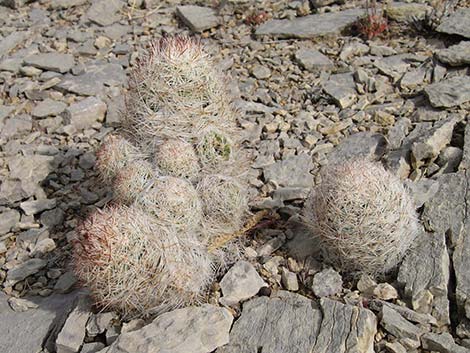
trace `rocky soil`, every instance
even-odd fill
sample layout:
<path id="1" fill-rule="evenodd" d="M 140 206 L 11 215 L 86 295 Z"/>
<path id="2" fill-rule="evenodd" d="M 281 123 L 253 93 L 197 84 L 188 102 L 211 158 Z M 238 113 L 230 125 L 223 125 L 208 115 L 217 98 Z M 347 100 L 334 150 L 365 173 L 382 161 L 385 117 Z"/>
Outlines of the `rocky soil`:
<path id="1" fill-rule="evenodd" d="M 470 219 L 467 215 L 470 160 L 470 3 L 462 1 L 442 18 L 431 10 L 451 1 L 391 2 L 386 10 L 389 21 L 388 32 L 370 40 L 358 36 L 355 24 L 365 13 L 362 1 L 261 1 L 90 0 L 0 0 L 0 288 L 0 351 L 5 353 L 68 352 L 134 353 L 157 352 L 277 353 L 470 352 Z M 245 257 L 233 265 L 213 287 L 205 305 L 171 311 L 154 318 L 124 321 L 115 313 L 93 307 L 86 290 L 80 289 L 68 263 L 77 224 L 89 211 L 106 205 L 113 197 L 109 187 L 98 182 L 94 168 L 95 151 L 105 136 L 118 128 L 128 72 L 150 40 L 172 34 L 199 35 L 221 70 L 232 76 L 227 82 L 240 110 L 239 122 L 245 133 L 244 145 L 254 156 L 249 183 L 254 195 L 252 210 L 271 210 L 273 215 L 260 229 L 247 235 Z M 361 157 L 378 160 L 403 179 L 414 196 L 423 226 L 421 235 L 396 272 L 386 278 L 348 277 L 323 264 L 317 245 L 298 223 L 299 212 L 311 186 L 319 182 L 319 171 L 324 164 Z"/>

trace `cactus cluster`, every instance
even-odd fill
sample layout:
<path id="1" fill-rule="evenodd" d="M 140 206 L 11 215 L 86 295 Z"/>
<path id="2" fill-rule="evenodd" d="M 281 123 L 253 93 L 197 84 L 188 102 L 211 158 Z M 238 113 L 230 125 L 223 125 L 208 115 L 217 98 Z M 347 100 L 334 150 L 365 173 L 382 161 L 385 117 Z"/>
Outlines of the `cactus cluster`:
<path id="1" fill-rule="evenodd" d="M 355 160 L 341 164 L 328 166 L 323 171 L 320 185 L 313 189 L 304 209 L 304 217 L 314 236 L 319 240 L 325 256 L 325 260 L 336 268 L 349 273 L 356 272 L 380 275 L 387 273 L 399 263 L 418 234 L 419 224 L 413 199 L 399 178 L 385 169 L 380 163 L 363 160 Z"/>
<path id="2" fill-rule="evenodd" d="M 199 41 L 184 37 L 157 40 L 132 71 L 129 90 L 126 97 L 126 109 L 123 113 L 124 133 L 106 138 L 97 154 L 97 169 L 103 181 L 113 186 L 116 204 L 92 214 L 83 222 L 74 246 L 74 263 L 77 276 L 91 291 L 100 305 L 118 310 L 125 314 L 148 314 L 192 303 L 201 299 L 225 256 L 220 251 L 209 252 L 213 240 L 241 230 L 248 214 L 246 187 L 243 181 L 243 155 L 238 146 L 236 115 L 223 80 L 215 70 L 213 62 L 204 52 Z M 237 251 L 236 247 L 228 246 L 222 252 Z"/>

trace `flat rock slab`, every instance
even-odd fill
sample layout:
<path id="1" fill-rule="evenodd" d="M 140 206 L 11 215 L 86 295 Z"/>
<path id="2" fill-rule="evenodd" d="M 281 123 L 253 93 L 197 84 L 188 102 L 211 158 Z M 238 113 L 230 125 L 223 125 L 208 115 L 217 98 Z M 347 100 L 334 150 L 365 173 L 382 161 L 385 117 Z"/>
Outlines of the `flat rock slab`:
<path id="1" fill-rule="evenodd" d="M 313 49 L 304 48 L 299 50 L 295 53 L 295 58 L 298 63 L 304 68 L 309 71 L 315 72 L 322 70 L 329 70 L 333 68 L 334 64 L 328 57 L 317 50 Z"/>
<path id="2" fill-rule="evenodd" d="M 160 315 L 150 324 L 136 331 L 121 334 L 112 345 L 99 352 L 100 353 L 187 353 L 208 353 L 229 342 L 229 331 L 233 321 L 233 317 L 227 309 L 207 304 L 200 307 L 190 307 L 176 310 Z"/>
<path id="3" fill-rule="evenodd" d="M 330 164 L 337 164 L 346 162 L 352 159 L 365 159 L 373 161 L 379 160 L 382 156 L 384 154 L 387 143 L 385 137 L 381 134 L 370 132 L 360 132 L 349 136 L 345 139 L 330 152 L 327 157 Z"/>
<path id="4" fill-rule="evenodd" d="M 263 171 L 265 180 L 274 182 L 281 186 L 286 186 L 311 187 L 313 180 L 313 176 L 309 173 L 313 166 L 312 160 L 310 156 L 306 154 L 302 154 L 288 157 L 284 160 L 279 161 L 265 167 Z"/>
<path id="5" fill-rule="evenodd" d="M 68 105 L 62 102 L 53 100 L 49 98 L 46 98 L 45 100 L 37 104 L 35 108 L 33 108 L 32 112 L 32 116 L 34 117 L 41 118 L 45 118 L 45 117 L 58 115 L 63 112 L 66 108 L 67 106 Z"/>
<path id="6" fill-rule="evenodd" d="M 176 14 L 192 31 L 197 32 L 201 32 L 208 29 L 215 27 L 219 24 L 219 20 L 214 10 L 210 8 L 200 6 L 190 5 L 185 6 L 178 6 L 176 9 Z"/>
<path id="7" fill-rule="evenodd" d="M 56 87 L 62 90 L 72 93 L 85 96 L 91 96 L 100 94 L 104 90 L 104 86 L 116 86 L 125 84 L 127 80 L 125 73 L 121 65 L 117 64 L 100 64 L 99 63 L 87 65 L 86 72 L 80 75 L 76 76 L 69 74 L 65 75 L 61 81 Z"/>
<path id="8" fill-rule="evenodd" d="M 456 76 L 434 84 L 428 85 L 424 90 L 432 106 L 436 108 L 450 108 L 464 103 L 470 101 L 470 76 Z"/>
<path id="9" fill-rule="evenodd" d="M 466 65 L 470 64 L 470 41 L 461 41 L 460 43 L 449 47 L 450 48 L 440 50 L 436 53 L 436 57 L 443 63 L 452 66 L 457 66 Z"/>
<path id="10" fill-rule="evenodd" d="M 312 38 L 329 35 L 338 34 L 347 27 L 351 25 L 365 14 L 362 9 L 353 9 L 339 12 L 311 15 L 290 20 L 271 20 L 263 24 L 255 32 L 256 36 L 269 35 L 282 38 Z"/>
<path id="11" fill-rule="evenodd" d="M 77 297 L 76 293 L 71 293 L 67 295 L 53 295 L 45 298 L 37 297 L 30 297 L 28 300 L 38 305 L 38 308 L 28 310 L 24 312 L 14 312 L 9 306 L 7 302 L 8 297 L 0 292 L 0 333 L 0 347 L 2 347 L 2 353 L 29 353 L 41 351 L 43 344 L 47 340 L 49 333 L 55 326 L 58 321 L 70 311 L 72 304 Z"/>
<path id="12" fill-rule="evenodd" d="M 405 257 L 400 267 L 397 280 L 400 285 L 404 288 L 405 296 L 411 300 L 413 309 L 422 313 L 429 313 L 436 319 L 439 326 L 450 324 L 449 314 L 448 285 L 450 274 L 449 268 L 450 264 L 449 256 L 447 251 L 445 234 L 440 232 L 436 233 L 432 233 L 422 232 L 418 237 L 413 248 L 409 252 Z"/>
<path id="13" fill-rule="evenodd" d="M 333 98 L 340 108 L 344 109 L 352 105 L 356 101 L 357 97 L 357 93 L 353 75 L 352 73 L 333 74 L 329 79 L 323 86 L 324 91 Z"/>
<path id="14" fill-rule="evenodd" d="M 443 20 L 436 30 L 439 32 L 449 34 L 456 34 L 470 39 L 470 8 L 461 8 L 454 13 Z"/>
<path id="15" fill-rule="evenodd" d="M 100 0 L 94 2 L 85 15 L 90 21 L 97 24 L 101 26 L 109 26 L 118 21 L 123 17 L 120 12 L 124 6 L 125 3 L 122 1 L 118 1 Z"/>
<path id="16" fill-rule="evenodd" d="M 25 58 L 25 64 L 46 70 L 55 71 L 61 73 L 65 73 L 69 71 L 73 67 L 75 63 L 73 55 L 69 54 L 55 53 L 42 53 L 38 54 L 35 54 Z"/>
<path id="17" fill-rule="evenodd" d="M 374 353 L 373 342 L 377 324 L 375 315 L 369 310 L 351 306 L 327 299 L 322 299 L 319 305 L 307 298 L 296 294 L 280 291 L 277 297 L 270 298 L 264 297 L 253 299 L 244 304 L 241 317 L 235 322 L 230 334 L 230 343 L 215 352 L 220 353 L 252 353 L 256 352 L 271 353 L 300 353 L 323 352 L 348 353 Z"/>
<path id="18" fill-rule="evenodd" d="M 13 49 L 18 45 L 24 41 L 30 34 L 31 33 L 26 31 L 20 32 L 22 31 L 17 31 L 12 33 L 4 38 L 0 40 L 0 58 L 6 55 Z"/>

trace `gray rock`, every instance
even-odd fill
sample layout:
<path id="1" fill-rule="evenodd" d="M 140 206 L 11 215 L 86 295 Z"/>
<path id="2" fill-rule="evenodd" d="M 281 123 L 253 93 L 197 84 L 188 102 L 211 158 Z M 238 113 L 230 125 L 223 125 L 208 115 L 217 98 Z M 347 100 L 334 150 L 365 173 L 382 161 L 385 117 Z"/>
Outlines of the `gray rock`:
<path id="1" fill-rule="evenodd" d="M 439 182 L 435 180 L 423 178 L 417 181 L 405 180 L 405 184 L 410 191 L 415 201 L 415 207 L 418 208 L 422 207 L 424 204 L 433 198 L 439 189 Z"/>
<path id="2" fill-rule="evenodd" d="M 325 297 L 332 296 L 341 292 L 342 290 L 342 278 L 340 274 L 331 268 L 328 268 L 316 274 L 313 278 L 312 290 L 316 296 L 321 297 Z"/>
<path id="3" fill-rule="evenodd" d="M 436 162 L 441 168 L 441 173 L 451 173 L 456 171 L 462 159 L 463 153 L 462 149 L 452 146 L 448 146 L 443 149 L 439 155 Z"/>
<path id="4" fill-rule="evenodd" d="M 30 181 L 33 183 L 38 183 L 45 179 L 49 173 L 53 171 L 57 165 L 54 156 L 36 155 L 31 155 L 29 156 L 15 156 L 7 159 L 8 165 L 10 172 L 10 178 L 19 179 L 23 181 Z"/>
<path id="5" fill-rule="evenodd" d="M 30 36 L 30 32 L 24 31 L 15 31 L 12 33 L 0 40 L 0 58 L 7 55 L 10 51 L 23 42 Z"/>
<path id="6" fill-rule="evenodd" d="M 37 243 L 45 239 L 49 238 L 49 232 L 47 228 L 42 228 L 38 229 L 30 229 L 26 231 L 22 232 L 18 234 L 16 240 L 16 244 L 22 248 L 27 250 L 31 250 L 35 247 Z"/>
<path id="7" fill-rule="evenodd" d="M 466 124 L 465 128 L 464 141 L 463 153 L 462 160 L 459 166 L 459 170 L 465 170 L 470 169 L 470 124 Z"/>
<path id="8" fill-rule="evenodd" d="M 253 299 L 244 304 L 241 317 L 235 322 L 230 334 L 230 344 L 218 349 L 215 353 L 251 353 L 255 352 L 272 353 L 299 353 L 314 352 L 357 353 L 373 353 L 374 336 L 376 332 L 376 317 L 368 310 L 342 304 L 338 302 L 322 298 L 319 305 L 307 298 L 293 293 L 280 291 L 276 296 L 271 298 L 263 297 Z"/>
<path id="9" fill-rule="evenodd" d="M 177 16 L 194 32 L 201 32 L 208 29 L 215 27 L 219 24 L 219 20 L 214 10 L 210 8 L 206 7 L 191 5 L 184 6 L 177 6 L 176 11 Z"/>
<path id="10" fill-rule="evenodd" d="M 24 60 L 26 64 L 35 67 L 42 69 L 47 70 L 53 71 L 61 73 L 66 73 L 74 66 L 75 62 L 73 55 L 69 54 L 65 54 L 54 52 L 49 53 L 41 53 L 32 55 L 25 58 Z"/>
<path id="11" fill-rule="evenodd" d="M 449 324 L 449 304 L 447 295 L 448 291 L 449 269 L 450 262 L 446 246 L 445 234 L 441 233 L 427 233 L 423 232 L 418 237 L 414 246 L 405 257 L 400 267 L 397 280 L 400 286 L 404 287 L 405 297 L 411 299 L 413 309 L 422 313 L 429 313 L 436 319 L 439 326 Z M 426 297 L 430 299 L 423 307 L 422 299 Z"/>
<path id="12" fill-rule="evenodd" d="M 313 166 L 312 160 L 310 156 L 306 154 L 301 154 L 299 155 L 291 156 L 267 166 L 263 170 L 264 178 L 267 182 L 271 181 L 281 186 L 292 187 L 309 187 L 312 185 L 313 179 L 310 171 Z"/>
<path id="13" fill-rule="evenodd" d="M 401 344 L 397 341 L 393 341 L 395 342 L 385 342 L 385 343 L 384 347 L 386 348 L 386 352 L 389 353 L 406 353 L 408 352 L 406 348 Z"/>
<path id="14" fill-rule="evenodd" d="M 418 20 L 423 20 L 426 16 L 426 14 L 432 11 L 432 7 L 431 7 L 426 4 L 409 3 L 399 2 L 390 2 L 385 10 L 387 17 L 395 21 L 400 22 L 412 22 Z"/>
<path id="15" fill-rule="evenodd" d="M 260 80 L 263 80 L 269 78 L 271 75 L 271 70 L 267 67 L 259 64 L 255 64 L 252 69 L 251 71 L 252 71 L 253 76 Z"/>
<path id="16" fill-rule="evenodd" d="M 41 212 L 45 210 L 48 210 L 53 208 L 57 205 L 56 199 L 39 199 L 41 200 L 36 200 L 21 202 L 20 207 L 26 215 L 34 215 Z"/>
<path id="17" fill-rule="evenodd" d="M 388 306 L 384 305 L 382 308 L 380 325 L 387 331 L 397 338 L 401 343 L 410 348 L 418 348 L 420 345 L 420 338 L 424 331 L 418 327 L 414 325 L 404 318 L 397 312 Z"/>
<path id="18" fill-rule="evenodd" d="M 28 300 L 38 305 L 38 308 L 21 312 L 15 312 L 9 308 L 6 296 L 0 291 L 0 333 L 0 345 L 3 353 L 24 353 L 41 352 L 44 343 L 50 334 L 52 330 L 69 310 L 76 297 L 75 292 L 68 295 L 52 295 L 46 298 L 36 297 L 27 298 Z"/>
<path id="19" fill-rule="evenodd" d="M 387 143 L 383 135 L 371 132 L 359 132 L 348 137 L 335 147 L 332 152 L 328 154 L 328 163 L 335 164 L 346 162 L 352 159 L 359 159 L 361 158 L 374 161 L 379 159 L 384 154 Z"/>
<path id="20" fill-rule="evenodd" d="M 99 353 L 147 353 L 160 352 L 185 353 L 189 352 L 194 353 L 209 353 L 229 342 L 229 331 L 233 321 L 233 317 L 227 309 L 206 304 L 200 307 L 191 307 L 180 309 L 160 315 L 150 324 L 137 331 L 129 332 L 121 334 L 111 346 L 104 349 Z"/>
<path id="21" fill-rule="evenodd" d="M 357 97 L 357 93 L 353 75 L 352 73 L 343 73 L 341 74 L 336 74 L 332 75 L 329 79 L 323 86 L 324 91 L 333 98 L 340 108 L 344 109 L 352 105 L 356 101 Z"/>
<path id="22" fill-rule="evenodd" d="M 309 49 L 305 48 L 298 50 L 295 54 L 295 58 L 298 63 L 304 68 L 309 71 L 313 72 L 327 70 L 334 68 L 334 63 L 326 56 L 315 49 Z"/>
<path id="23" fill-rule="evenodd" d="M 409 132 L 412 125 L 410 119 L 406 118 L 400 118 L 388 131 L 387 135 L 388 149 L 395 150 L 400 148 L 402 143 L 406 136 Z"/>
<path id="24" fill-rule="evenodd" d="M 313 38 L 321 36 L 337 34 L 345 28 L 355 22 L 359 17 L 363 15 L 363 10 L 359 9 L 354 9 L 339 12 L 311 15 L 290 20 L 285 19 L 281 20 L 271 20 L 259 26 L 255 33 L 257 36 L 270 35 L 282 38 Z"/>
<path id="25" fill-rule="evenodd" d="M 16 266 L 8 271 L 5 283 L 5 286 L 12 286 L 28 277 L 29 276 L 35 274 L 47 265 L 47 261 L 39 258 L 35 258 L 26 261 Z"/>
<path id="26" fill-rule="evenodd" d="M 69 9 L 70 8 L 86 4 L 89 0 L 52 0 L 49 4 L 49 8 L 53 10 Z"/>
<path id="27" fill-rule="evenodd" d="M 80 353 L 96 353 L 102 350 L 105 346 L 103 343 L 99 342 L 94 342 L 92 343 L 85 343 L 80 351 Z"/>
<path id="28" fill-rule="evenodd" d="M 458 66 L 470 64 L 470 42 L 466 41 L 461 41 L 459 44 L 451 46 L 448 48 L 437 51 L 436 55 L 439 60 L 443 63 L 453 66 Z"/>
<path id="29" fill-rule="evenodd" d="M 12 297 L 8 299 L 8 303 L 13 311 L 18 312 L 24 312 L 31 309 L 35 309 L 39 307 L 39 305 L 29 300 L 18 298 Z"/>
<path id="30" fill-rule="evenodd" d="M 299 290 L 299 286 L 296 274 L 283 267 L 282 266 L 281 273 L 281 282 L 284 287 L 285 288 L 290 291 L 295 291 Z"/>
<path id="31" fill-rule="evenodd" d="M 63 112 L 66 108 L 67 106 L 65 103 L 48 98 L 38 104 L 32 111 L 32 116 L 39 118 L 44 118 L 50 116 L 58 115 Z"/>
<path id="32" fill-rule="evenodd" d="M 68 271 L 61 275 L 58 280 L 54 286 L 54 290 L 58 292 L 58 293 L 62 293 L 64 294 L 70 292 L 73 288 L 77 282 L 77 279 L 74 273 L 70 271 Z"/>
<path id="33" fill-rule="evenodd" d="M 265 243 L 257 249 L 257 252 L 259 256 L 268 256 L 270 255 L 277 250 L 284 244 L 286 239 L 284 234 L 275 237 L 271 239 Z"/>
<path id="34" fill-rule="evenodd" d="M 470 76 L 456 76 L 440 82 L 428 85 L 424 90 L 432 106 L 436 108 L 450 108 L 461 104 L 470 101 Z"/>
<path id="35" fill-rule="evenodd" d="M 110 86 L 116 86 L 124 84 L 127 79 L 124 71 L 121 65 L 117 64 L 101 64 L 97 63 L 87 65 L 86 72 L 77 76 L 69 74 L 65 75 L 61 81 L 55 86 L 62 90 L 84 96 L 93 96 L 102 93 L 105 85 Z"/>
<path id="36" fill-rule="evenodd" d="M 7 209 L 0 213 L 0 235 L 6 234 L 7 233 L 11 231 L 19 222 L 20 218 L 20 214 L 18 211 L 11 209 Z"/>
<path id="37" fill-rule="evenodd" d="M 95 97 L 89 97 L 79 102 L 73 104 L 65 111 L 64 115 L 77 130 L 85 129 L 91 127 L 92 124 L 98 121 L 101 122 L 104 120 L 107 108 L 106 104 L 102 101 Z"/>
<path id="38" fill-rule="evenodd" d="M 444 18 L 440 24 L 436 29 L 439 32 L 449 34 L 456 34 L 462 36 L 466 38 L 470 38 L 470 8 L 460 8 L 452 14 L 446 18 Z"/>
<path id="39" fill-rule="evenodd" d="M 262 287 L 266 286 L 266 284 L 257 272 L 253 265 L 245 261 L 239 261 L 234 265 L 233 265 L 220 282 L 220 286 L 222 291 L 223 296 L 219 301 L 225 305 L 232 305 L 244 300 L 248 299 L 256 295 Z"/>
<path id="40" fill-rule="evenodd" d="M 383 74 L 397 80 L 403 76 L 409 69 L 410 65 L 408 61 L 412 56 L 409 54 L 398 54 L 381 59 L 374 62 L 374 66 Z"/>
<path id="41" fill-rule="evenodd" d="M 0 126 L 1 126 L 6 118 L 15 110 L 15 107 L 13 106 L 8 106 L 0 105 Z"/>
<path id="42" fill-rule="evenodd" d="M 422 343 L 422 346 L 425 350 L 442 353 L 470 353 L 470 349 L 465 348 L 456 344 L 451 334 L 446 332 L 440 334 L 428 332 L 423 335 L 421 339 Z"/>
<path id="43" fill-rule="evenodd" d="M 439 121 L 430 129 L 420 137 L 411 145 L 411 160 L 412 164 L 416 169 L 424 165 L 428 165 L 435 161 L 442 149 L 450 143 L 454 127 L 458 121 L 455 117 L 451 116 L 449 118 Z"/>
<path id="44" fill-rule="evenodd" d="M 99 0 L 94 2 L 88 10 L 85 15 L 90 21 L 97 24 L 101 26 L 109 26 L 116 22 L 120 20 L 122 16 L 121 16 L 120 12 L 125 5 L 125 1 L 117 1 Z"/>
<path id="45" fill-rule="evenodd" d="M 51 228 L 58 225 L 62 224 L 64 220 L 65 216 L 64 211 L 59 208 L 56 208 L 51 210 L 45 211 L 41 214 L 40 219 L 41 224 L 47 227 Z"/>
<path id="46" fill-rule="evenodd" d="M 125 106 L 124 97 L 121 95 L 117 97 L 114 97 L 110 100 L 105 103 L 107 103 L 108 109 L 106 116 L 106 124 L 109 126 L 119 126 L 121 123 L 122 112 L 125 111 Z"/>
<path id="47" fill-rule="evenodd" d="M 79 352 L 86 334 L 85 327 L 91 313 L 90 310 L 91 309 L 89 300 L 86 296 L 82 296 L 77 299 L 75 307 L 68 316 L 62 328 L 58 334 L 56 341 L 56 347 L 57 353 L 75 353 Z"/>
<path id="48" fill-rule="evenodd" d="M 92 337 L 94 337 L 100 334 L 105 332 L 111 325 L 112 320 L 115 319 L 116 316 L 114 312 L 103 313 L 93 314 L 88 321 L 86 328 L 87 334 Z"/>
<path id="49" fill-rule="evenodd" d="M 425 79 L 428 72 L 428 70 L 425 66 L 421 66 L 416 69 L 409 71 L 404 74 L 400 80 L 400 86 L 402 89 L 413 90 L 420 88 L 423 84 Z"/>
<path id="50" fill-rule="evenodd" d="M 19 116 L 18 116 L 7 119 L 1 131 L 0 136 L 5 138 L 9 138 L 30 132 L 32 128 L 32 120 L 30 116 L 24 114 Z"/>
<path id="51" fill-rule="evenodd" d="M 437 325 L 437 321 L 432 315 L 428 314 L 419 313 L 407 307 L 398 305 L 392 303 L 379 300 L 374 300 L 369 303 L 372 310 L 381 312 L 383 306 L 387 306 L 398 313 L 407 320 L 418 324 L 425 325 Z"/>

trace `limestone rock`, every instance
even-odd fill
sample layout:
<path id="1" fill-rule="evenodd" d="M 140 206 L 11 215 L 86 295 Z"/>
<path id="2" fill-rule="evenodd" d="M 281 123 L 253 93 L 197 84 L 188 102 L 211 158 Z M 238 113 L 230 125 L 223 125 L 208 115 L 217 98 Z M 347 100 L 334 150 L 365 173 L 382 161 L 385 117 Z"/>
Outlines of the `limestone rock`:
<path id="1" fill-rule="evenodd" d="M 26 215 L 34 215 L 41 212 L 45 210 L 48 210 L 53 208 L 57 205 L 56 199 L 41 199 L 39 200 L 35 200 L 22 202 L 20 205 L 21 208 Z"/>
<path id="2" fill-rule="evenodd" d="M 234 265 L 233 265 L 223 278 L 220 283 L 223 296 L 219 301 L 225 305 L 232 305 L 252 297 L 257 294 L 262 287 L 266 285 L 262 278 L 259 275 L 253 265 L 245 261 L 239 261 Z"/>
<path id="3" fill-rule="evenodd" d="M 89 1 L 87 0 L 52 0 L 49 5 L 49 8 L 55 10 L 67 9 L 85 4 Z"/>
<path id="4" fill-rule="evenodd" d="M 422 346 L 425 350 L 442 353 L 470 353 L 470 349 L 465 348 L 456 344 L 451 334 L 445 332 L 440 334 L 428 332 L 422 336 Z"/>
<path id="5" fill-rule="evenodd" d="M 444 120 L 438 122 L 415 142 L 411 145 L 411 160 L 414 167 L 417 168 L 421 167 L 424 163 L 431 164 L 438 156 L 442 149 L 450 143 L 454 127 L 458 120 L 452 116 Z"/>
<path id="6" fill-rule="evenodd" d="M 59 115 L 61 113 L 65 110 L 67 106 L 65 103 L 48 98 L 38 104 L 32 111 L 32 115 L 35 117 L 40 118 L 45 118 L 49 116 Z"/>
<path id="7" fill-rule="evenodd" d="M 120 11 L 125 4 L 123 1 L 117 1 L 99 0 L 94 2 L 88 10 L 85 15 L 90 21 L 95 23 L 101 26 L 109 26 L 121 19 Z"/>
<path id="8" fill-rule="evenodd" d="M 263 169 L 264 179 L 267 181 L 272 181 L 281 186 L 292 187 L 311 187 L 313 180 L 312 175 L 309 173 L 313 165 L 310 155 L 304 154 L 299 154 L 301 155 L 290 156 L 283 160 L 276 162 L 273 164 L 269 165 Z"/>
<path id="9" fill-rule="evenodd" d="M 177 6 L 176 11 L 177 16 L 194 32 L 201 32 L 208 29 L 215 27 L 219 24 L 219 20 L 214 10 L 210 8 L 200 6 L 190 5 L 184 6 Z"/>
<path id="10" fill-rule="evenodd" d="M 360 132 L 349 136 L 345 139 L 328 154 L 328 162 L 331 164 L 337 164 L 349 161 L 349 160 L 362 158 L 370 160 L 378 160 L 384 154 L 386 145 L 387 143 L 383 135 L 371 132 Z"/>
<path id="11" fill-rule="evenodd" d="M 8 271 L 5 283 L 6 286 L 12 286 L 18 282 L 23 280 L 27 277 L 36 273 L 47 265 L 47 261 L 39 258 L 33 258 L 35 259 L 30 259 L 16 266 Z"/>
<path id="12" fill-rule="evenodd" d="M 333 98 L 340 108 L 344 109 L 352 105 L 355 101 L 357 97 L 357 92 L 355 86 L 354 78 L 352 73 L 345 73 L 343 74 L 333 74 L 330 78 L 323 86 L 324 91 Z"/>
<path id="13" fill-rule="evenodd" d="M 293 293 L 280 291 L 276 296 L 271 298 L 263 297 L 253 299 L 244 304 L 241 317 L 235 322 L 230 334 L 230 344 L 218 349 L 215 353 L 251 353 L 259 351 L 266 353 L 296 353 L 319 352 L 352 353 L 374 353 L 373 344 L 376 331 L 376 319 L 374 314 L 368 310 L 342 304 L 336 301 L 326 299 L 322 299 L 319 306 L 305 297 Z"/>
<path id="14" fill-rule="evenodd" d="M 342 278 L 340 274 L 334 270 L 330 268 L 328 268 L 316 274 L 313 279 L 312 289 L 315 295 L 319 297 L 325 297 L 332 296 L 341 292 L 342 288 Z"/>
<path id="15" fill-rule="evenodd" d="M 233 317 L 227 309 L 206 304 L 200 307 L 191 307 L 180 309 L 160 315 L 150 324 L 136 331 L 121 334 L 112 345 L 99 352 L 100 353 L 149 353 L 160 352 L 185 353 L 189 352 L 194 353 L 208 353 L 229 342 L 229 332 L 233 319 Z"/>
<path id="16" fill-rule="evenodd" d="M 50 330 L 58 324 L 61 320 L 70 310 L 72 304 L 76 297 L 76 293 L 71 293 L 67 295 L 52 295 L 46 298 L 36 297 L 31 297 L 27 299 L 39 306 L 38 308 L 28 310 L 24 312 L 15 312 L 8 307 L 6 295 L 0 292 L 0 333 L 0 347 L 2 347 L 2 353 L 25 353 L 40 352 L 46 340 L 51 333 Z"/>
<path id="17" fill-rule="evenodd" d="M 466 38 L 470 38 L 470 8 L 460 8 L 452 14 L 446 18 L 444 18 L 436 30 L 439 32 L 449 34 L 456 34 L 462 36 Z"/>
<path id="18" fill-rule="evenodd" d="M 65 115 L 72 125 L 79 130 L 91 127 L 92 124 L 99 121 L 103 121 L 104 119 L 107 108 L 106 104 L 102 101 L 95 97 L 89 97 L 79 102 L 73 104 L 66 110 Z"/>
<path id="19" fill-rule="evenodd" d="M 7 233 L 11 231 L 13 227 L 15 227 L 19 222 L 20 218 L 20 214 L 18 211 L 11 209 L 7 209 L 0 213 L 0 235 L 6 234 Z"/>
<path id="20" fill-rule="evenodd" d="M 298 63 L 304 68 L 309 71 L 313 72 L 327 70 L 334 68 L 334 63 L 326 56 L 315 49 L 304 48 L 299 50 L 295 54 L 295 58 Z"/>
<path id="21" fill-rule="evenodd" d="M 359 9 L 353 9 L 338 12 L 312 15 L 293 19 L 294 20 L 271 20 L 259 26 L 255 33 L 257 36 L 270 35 L 282 38 L 300 38 L 304 39 L 309 38 L 314 38 L 320 36 L 330 35 L 338 33 L 348 26 L 354 23 L 359 17 L 363 15 L 363 10 Z"/>
<path id="22" fill-rule="evenodd" d="M 14 32 L 5 37 L 0 40 L 0 58 L 7 54 L 18 45 L 24 41 L 27 40 L 25 39 L 31 35 L 28 31 L 14 31 Z"/>
<path id="23" fill-rule="evenodd" d="M 413 248 L 405 257 L 400 267 L 397 280 L 400 285 L 404 287 L 404 292 L 406 297 L 411 299 L 413 308 L 420 311 L 419 300 L 425 291 L 432 293 L 432 298 L 429 307 L 430 312 L 425 312 L 433 315 L 436 319 L 439 325 L 445 325 L 450 323 L 449 318 L 449 304 L 447 294 L 448 289 L 449 271 L 449 257 L 446 245 L 445 234 L 440 232 L 432 233 L 427 233 L 423 232 L 418 237 Z"/>
<path id="24" fill-rule="evenodd" d="M 461 41 L 459 44 L 448 47 L 450 48 L 439 50 L 436 54 L 437 58 L 443 63 L 453 66 L 457 66 L 466 65 L 470 64 L 470 42 L 466 41 Z"/>
<path id="25" fill-rule="evenodd" d="M 55 71 L 61 73 L 65 73 L 69 71 L 73 67 L 75 63 L 73 55 L 53 52 L 49 53 L 43 53 L 35 54 L 25 58 L 25 63 L 31 66 L 46 70 Z"/>
<path id="26" fill-rule="evenodd" d="M 414 325 L 401 316 L 401 315 L 388 306 L 384 305 L 382 308 L 380 325 L 387 331 L 393 335 L 398 338 L 401 343 L 406 345 L 410 348 L 418 348 L 420 345 L 420 338 L 423 333 L 423 330 Z"/>
<path id="27" fill-rule="evenodd" d="M 436 108 L 450 108 L 461 104 L 470 101 L 470 76 L 456 76 L 427 86 L 424 90 L 432 106 Z"/>
<path id="28" fill-rule="evenodd" d="M 64 324 L 57 337 L 56 346 L 57 353 L 75 353 L 79 352 L 86 334 L 85 329 L 86 324 L 90 315 L 90 305 L 89 298 L 82 296 L 77 299 L 76 306 L 68 316 Z"/>
<path id="29" fill-rule="evenodd" d="M 385 12 L 388 18 L 400 22 L 411 22 L 416 19 L 421 20 L 425 18 L 426 14 L 432 10 L 432 8 L 425 4 L 410 3 L 396 2 L 391 2 L 386 5 Z"/>

